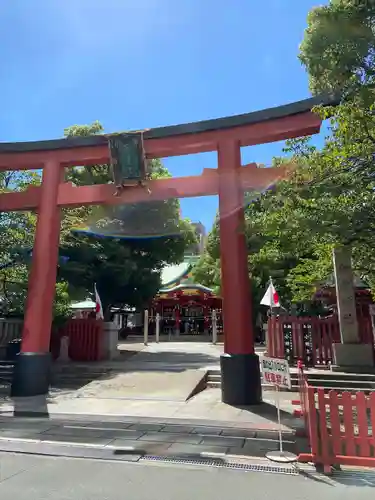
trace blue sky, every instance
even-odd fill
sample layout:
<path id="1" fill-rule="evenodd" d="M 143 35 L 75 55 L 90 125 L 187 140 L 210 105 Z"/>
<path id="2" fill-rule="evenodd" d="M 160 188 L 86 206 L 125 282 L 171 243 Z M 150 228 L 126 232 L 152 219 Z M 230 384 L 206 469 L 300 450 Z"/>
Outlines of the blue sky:
<path id="1" fill-rule="evenodd" d="M 0 3 L 0 57 L 1 63 L 0 94 L 1 98 L 0 141 L 34 140 L 61 137 L 66 126 L 100 120 L 108 132 L 168 125 L 248 112 L 302 99 L 309 96 L 306 74 L 297 58 L 299 44 L 303 36 L 308 12 L 317 2 L 312 0 L 82 0 L 14 0 Z M 216 167 L 216 153 L 165 159 L 165 163 L 174 176 L 199 175 L 203 167 Z M 216 197 L 181 200 L 183 215 L 193 220 L 201 220 L 209 229 L 218 207 Z M 243 149 L 243 163 L 254 161 L 267 164 L 281 152 L 282 143 Z"/>

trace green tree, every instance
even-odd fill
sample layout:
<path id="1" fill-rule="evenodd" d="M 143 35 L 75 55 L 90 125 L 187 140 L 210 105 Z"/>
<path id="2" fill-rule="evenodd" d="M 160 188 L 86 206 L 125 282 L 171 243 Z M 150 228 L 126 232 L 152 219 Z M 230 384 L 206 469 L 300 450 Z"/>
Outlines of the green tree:
<path id="1" fill-rule="evenodd" d="M 141 307 L 156 294 L 161 285 L 160 276 L 162 268 L 166 265 L 182 261 L 185 249 L 195 238 L 192 226 L 189 222 L 180 218 L 179 201 L 173 200 L 106 207 L 85 207 L 65 211 L 63 227 L 64 238 L 61 244 L 62 251 L 70 260 L 59 268 L 59 277 L 67 281 L 73 288 L 72 293 L 77 297 L 92 292 L 93 284 L 96 283 L 105 310 L 108 311 L 109 306 L 121 306 L 125 304 Z M 110 183 L 112 178 L 109 165 L 96 165 L 85 167 L 75 167 L 68 172 L 67 178 L 76 185 Z M 88 126 L 74 126 L 65 130 L 65 136 L 89 135 L 102 132 L 102 126 L 97 121 Z M 150 165 L 151 179 L 171 176 L 159 160 L 151 160 Z M 114 235 L 119 237 L 99 237 L 94 235 L 71 232 L 72 227 L 82 226 L 82 222 L 88 224 L 96 234 L 105 236 Z M 154 237 L 146 237 L 151 229 Z"/>
<path id="2" fill-rule="evenodd" d="M 313 8 L 309 13 L 304 38 L 301 44 L 299 58 L 308 71 L 310 86 L 313 93 L 328 91 L 342 91 L 351 92 L 363 86 L 367 88 L 374 85 L 375 67 L 375 38 L 374 34 L 375 16 L 375 2 L 371 0 L 331 0 L 328 5 Z"/>
<path id="3" fill-rule="evenodd" d="M 285 157 L 275 158 L 272 163 L 276 167 L 286 161 L 292 161 L 297 165 L 292 176 L 252 201 L 246 208 L 246 231 L 249 256 L 249 271 L 253 284 L 254 306 L 265 288 L 268 275 L 273 276 L 284 305 L 290 303 L 311 302 L 315 292 L 332 273 L 332 248 L 338 244 L 351 245 L 355 272 L 375 288 L 374 237 L 375 124 L 374 113 L 374 50 L 375 2 L 362 0 L 332 0 L 328 5 L 314 8 L 308 15 L 308 24 L 300 50 L 299 58 L 307 70 L 312 93 L 342 91 L 344 98 L 340 106 L 314 109 L 331 125 L 324 146 L 319 149 L 313 146 L 309 137 L 286 142 Z M 201 260 L 198 274 L 208 284 L 219 281 L 218 265 L 219 247 L 218 232 L 216 226 L 208 241 L 213 242 Z"/>
<path id="4" fill-rule="evenodd" d="M 24 313 L 25 303 L 27 295 L 28 279 L 31 261 L 31 251 L 33 246 L 36 223 L 36 214 L 32 212 L 2 212 L 0 216 L 0 306 L 2 314 L 22 317 Z M 30 186 L 36 186 L 40 184 L 42 178 L 38 172 L 30 171 L 2 171 L 0 175 L 0 193 L 25 190 Z M 55 324 L 64 321 L 69 314 L 71 301 L 67 293 L 67 283 L 62 282 L 56 284 L 56 293 L 54 303 L 53 315 Z"/>

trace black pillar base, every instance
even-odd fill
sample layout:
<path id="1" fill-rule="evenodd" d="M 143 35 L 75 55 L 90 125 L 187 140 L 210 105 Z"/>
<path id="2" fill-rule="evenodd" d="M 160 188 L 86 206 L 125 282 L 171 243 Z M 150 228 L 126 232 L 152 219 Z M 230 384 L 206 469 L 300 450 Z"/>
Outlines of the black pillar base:
<path id="1" fill-rule="evenodd" d="M 262 404 L 262 399 L 261 380 L 259 358 L 256 354 L 223 354 L 220 359 L 221 375 L 222 401 L 227 404 L 235 406 L 240 406 Z"/>
<path id="2" fill-rule="evenodd" d="M 11 397 L 27 397 L 48 394 L 50 382 L 50 378 L 51 358 L 50 353 L 22 353 L 17 355 L 14 370 L 11 391 Z"/>

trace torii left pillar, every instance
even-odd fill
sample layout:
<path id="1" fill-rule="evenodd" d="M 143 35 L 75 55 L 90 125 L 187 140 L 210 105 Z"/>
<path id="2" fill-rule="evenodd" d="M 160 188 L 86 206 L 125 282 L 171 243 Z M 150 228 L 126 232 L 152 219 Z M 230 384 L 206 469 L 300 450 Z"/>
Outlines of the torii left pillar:
<path id="1" fill-rule="evenodd" d="M 23 330 L 21 351 L 16 360 L 12 388 L 12 396 L 17 397 L 35 396 L 48 393 L 50 378 L 50 367 L 51 363 L 50 344 L 53 302 L 55 295 L 55 288 L 58 257 L 60 226 L 60 209 L 57 204 L 59 185 L 63 178 L 64 169 L 58 162 L 51 160 L 44 164 L 40 197 L 38 208 L 38 215 L 35 238 L 32 256 L 32 265 L 29 280 L 28 295 Z"/>

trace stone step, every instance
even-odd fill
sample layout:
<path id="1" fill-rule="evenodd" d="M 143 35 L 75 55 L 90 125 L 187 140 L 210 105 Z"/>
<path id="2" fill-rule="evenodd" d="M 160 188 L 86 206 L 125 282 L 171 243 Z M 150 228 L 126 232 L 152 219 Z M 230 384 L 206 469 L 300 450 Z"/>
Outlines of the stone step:
<path id="1" fill-rule="evenodd" d="M 13 369 L 13 363 L 9 362 L 0 362 L 0 381 L 3 381 L 9 383 L 12 381 Z"/>
<path id="2" fill-rule="evenodd" d="M 344 386 L 349 388 L 352 387 L 363 387 L 371 389 L 371 388 L 375 388 L 375 381 L 369 380 L 371 381 L 361 380 L 344 380 L 336 378 L 330 378 L 312 379 L 308 378 L 308 384 L 315 387 L 317 386 L 324 387 L 328 386 L 335 387 L 339 387 Z"/>
<path id="3" fill-rule="evenodd" d="M 312 372 L 314 373 L 306 373 L 309 383 L 313 387 L 321 387 L 328 391 L 334 389 L 344 391 L 356 392 L 359 391 L 370 392 L 375 390 L 375 375 L 340 373 L 323 370 L 321 373 Z M 221 374 L 219 369 L 209 369 L 207 375 L 207 387 L 221 387 Z M 295 372 L 291 374 L 291 391 L 298 392 L 299 388 L 298 374 Z M 266 389 L 270 387 L 262 378 L 262 388 Z"/>
<path id="4" fill-rule="evenodd" d="M 221 388 L 221 381 L 207 381 L 206 387 L 211 388 Z"/>
<path id="5" fill-rule="evenodd" d="M 56 370 L 52 368 L 51 382 L 52 386 L 68 388 L 75 388 L 83 386 L 99 378 L 108 373 L 107 369 L 91 367 L 79 367 L 78 371 L 76 367 L 72 367 L 69 371 L 65 369 L 64 371 Z M 2 361 L 0 364 L 0 381 L 8 382 L 12 382 L 13 370 L 14 366 L 12 362 L 6 362 Z"/>
<path id="6" fill-rule="evenodd" d="M 107 368 L 91 366 L 77 366 L 73 365 L 69 367 L 65 365 L 60 366 L 59 364 L 52 364 L 52 372 L 55 374 L 63 374 L 61 375 L 70 374 L 96 374 L 100 375 L 102 374 L 109 373 L 110 370 Z"/>
<path id="7" fill-rule="evenodd" d="M 371 381 L 375 383 L 375 375 L 371 374 L 355 373 L 346 373 L 326 371 L 322 371 L 322 373 L 319 373 L 306 371 L 305 373 L 309 380 L 333 379 L 336 380 L 344 380 L 353 381 L 351 380 L 360 381 L 367 381 L 365 382 Z M 294 377 L 298 377 L 298 375 L 294 373 Z"/>
<path id="8" fill-rule="evenodd" d="M 74 379 L 75 378 L 91 378 L 96 379 L 107 375 L 106 373 L 88 372 L 82 372 L 74 373 L 76 372 L 64 373 L 60 373 L 52 372 L 51 376 L 54 378 Z"/>
<path id="9" fill-rule="evenodd" d="M 0 367 L 0 373 L 12 373 L 13 371 L 13 366 L 9 366 L 11 367 Z"/>

